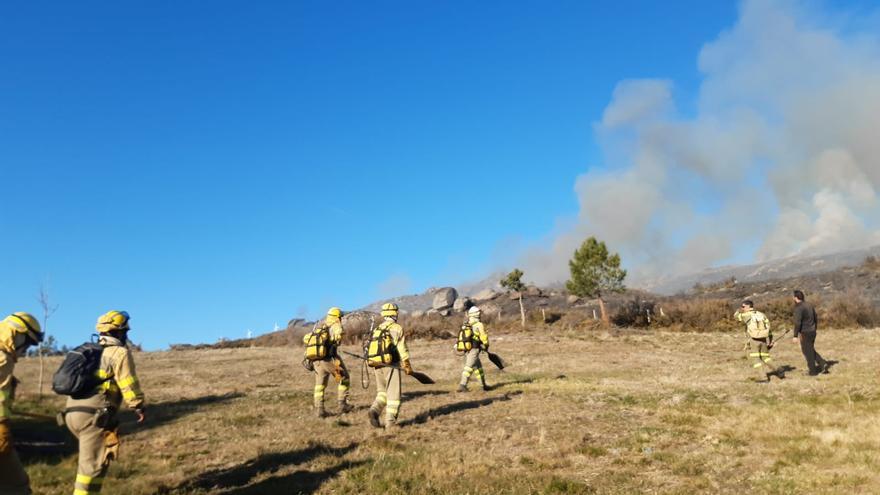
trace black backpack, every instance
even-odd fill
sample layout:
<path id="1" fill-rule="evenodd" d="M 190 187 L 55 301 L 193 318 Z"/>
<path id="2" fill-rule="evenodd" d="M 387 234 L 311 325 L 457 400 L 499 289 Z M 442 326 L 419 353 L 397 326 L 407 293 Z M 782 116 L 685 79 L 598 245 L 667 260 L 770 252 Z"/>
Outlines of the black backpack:
<path id="1" fill-rule="evenodd" d="M 58 370 L 54 374 L 52 384 L 53 391 L 60 395 L 67 395 L 77 399 L 85 398 L 93 395 L 97 386 L 108 379 L 99 379 L 96 373 L 100 367 L 103 348 L 100 344 L 89 342 L 79 346 L 68 353 Z"/>

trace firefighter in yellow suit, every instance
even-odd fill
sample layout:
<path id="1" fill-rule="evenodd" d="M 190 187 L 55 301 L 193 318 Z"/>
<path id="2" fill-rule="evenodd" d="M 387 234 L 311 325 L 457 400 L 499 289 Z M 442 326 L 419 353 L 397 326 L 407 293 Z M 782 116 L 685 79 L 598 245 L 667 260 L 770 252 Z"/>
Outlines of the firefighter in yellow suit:
<path id="1" fill-rule="evenodd" d="M 138 415 L 138 423 L 143 423 L 145 417 L 144 400 L 131 351 L 126 347 L 130 316 L 125 311 L 111 311 L 98 318 L 96 327 L 99 334 L 99 343 L 103 348 L 100 365 L 96 373 L 98 379 L 102 381 L 91 396 L 79 399 L 68 398 L 64 414 L 65 424 L 79 442 L 79 456 L 74 495 L 83 495 L 99 493 L 110 462 L 118 457 L 119 442 L 117 414 L 123 402 Z"/>
<path id="2" fill-rule="evenodd" d="M 12 404 L 14 400 L 16 382 L 13 371 L 18 357 L 24 355 L 28 347 L 36 345 L 44 339 L 39 323 L 32 315 L 22 312 L 17 312 L 5 318 L 0 324 L 0 494 L 9 495 L 30 494 L 29 479 L 14 448 L 10 427 Z"/>
<path id="3" fill-rule="evenodd" d="M 770 376 L 785 377 L 780 370 L 771 365 L 770 347 L 772 346 L 772 335 L 769 320 L 764 313 L 756 310 L 751 300 L 745 300 L 738 311 L 734 315 L 734 319 L 745 324 L 745 329 L 748 340 L 744 348 L 750 351 L 749 356 L 753 361 L 753 368 L 758 371 L 760 375 L 757 381 L 766 383 L 770 381 Z"/>
<path id="4" fill-rule="evenodd" d="M 401 403 L 401 370 L 410 375 L 413 371 L 409 360 L 410 356 L 406 345 L 404 329 L 397 322 L 399 311 L 398 305 L 392 303 L 387 303 L 382 306 L 381 315 L 385 320 L 373 331 L 368 348 L 367 362 L 374 370 L 377 387 L 377 395 L 369 410 L 369 419 L 372 426 L 379 428 L 383 426 L 380 420 L 381 412 L 385 410 L 385 422 L 384 427 L 386 431 L 393 429 L 396 425 Z"/>
<path id="5" fill-rule="evenodd" d="M 490 390 L 486 382 L 485 373 L 480 358 L 481 352 L 488 352 L 489 346 L 489 337 L 484 325 L 480 320 L 481 316 L 481 311 L 479 307 L 473 306 L 468 311 L 468 322 L 464 325 L 470 329 L 469 342 L 469 349 L 458 349 L 465 353 L 464 358 L 464 366 L 457 392 L 467 392 L 468 381 L 472 376 L 480 380 L 483 391 Z M 461 342 L 457 345 L 462 346 L 466 342 Z"/>
<path id="6" fill-rule="evenodd" d="M 343 312 L 337 307 L 333 307 L 328 310 L 322 330 L 327 330 L 329 342 L 328 343 L 327 358 L 311 362 L 315 374 L 314 399 L 314 406 L 318 417 L 322 418 L 327 416 L 324 405 L 324 395 L 330 376 L 334 376 L 338 382 L 337 389 L 337 398 L 340 413 L 344 414 L 353 410 L 353 406 L 349 403 L 350 391 L 350 375 L 344 363 L 338 354 L 338 348 L 342 343 L 344 332 L 342 321 Z M 303 341 L 308 347 L 310 335 L 308 334 L 303 337 Z"/>

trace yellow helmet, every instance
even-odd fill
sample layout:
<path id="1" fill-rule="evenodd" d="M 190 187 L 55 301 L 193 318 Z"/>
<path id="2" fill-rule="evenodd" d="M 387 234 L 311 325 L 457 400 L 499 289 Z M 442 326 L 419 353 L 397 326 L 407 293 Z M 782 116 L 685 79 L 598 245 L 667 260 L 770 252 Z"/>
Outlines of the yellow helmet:
<path id="1" fill-rule="evenodd" d="M 332 307 L 327 311 L 327 316 L 330 317 L 340 318 L 344 315 L 341 309 L 337 307 Z"/>
<path id="2" fill-rule="evenodd" d="M 387 303 L 382 306 L 381 311 L 381 316 L 386 317 L 397 318 L 399 311 L 399 307 L 394 303 Z"/>
<path id="3" fill-rule="evenodd" d="M 112 310 L 100 316 L 97 321 L 96 328 L 99 333 L 107 333 L 118 330 L 129 330 L 129 324 L 130 316 L 127 312 L 123 311 Z"/>
<path id="4" fill-rule="evenodd" d="M 34 345 L 42 341 L 44 335 L 37 319 L 31 314 L 24 312 L 17 312 L 10 315 L 3 320 L 3 323 L 10 327 L 14 332 L 24 334 L 30 339 Z"/>

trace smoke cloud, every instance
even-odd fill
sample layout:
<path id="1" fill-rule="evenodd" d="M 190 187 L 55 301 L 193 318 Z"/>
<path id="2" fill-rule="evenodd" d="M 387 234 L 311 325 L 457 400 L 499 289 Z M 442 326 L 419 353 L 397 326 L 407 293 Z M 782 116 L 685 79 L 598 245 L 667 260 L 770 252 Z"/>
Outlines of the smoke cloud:
<path id="1" fill-rule="evenodd" d="M 606 161 L 578 178 L 574 187 L 580 203 L 579 217 L 545 244 L 526 253 L 522 263 L 529 278 L 541 284 L 567 279 L 567 262 L 584 237 L 595 235 L 621 254 L 634 282 L 699 270 L 735 258 L 759 261 L 801 254 L 819 254 L 880 243 L 880 67 L 880 42 L 877 37 L 880 15 L 848 17 L 818 10 L 814 3 L 748 0 L 741 4 L 737 23 L 702 48 L 697 59 L 702 81 L 694 101 L 675 102 L 673 81 L 654 79 L 620 81 L 594 130 Z"/>

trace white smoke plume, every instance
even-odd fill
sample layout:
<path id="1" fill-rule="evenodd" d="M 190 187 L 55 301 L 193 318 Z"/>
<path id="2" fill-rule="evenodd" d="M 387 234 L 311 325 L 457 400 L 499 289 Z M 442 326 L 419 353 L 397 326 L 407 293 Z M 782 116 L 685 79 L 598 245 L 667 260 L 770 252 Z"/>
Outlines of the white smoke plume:
<path id="1" fill-rule="evenodd" d="M 817 10 L 815 2 L 744 0 L 736 24 L 703 47 L 697 61 L 703 78 L 695 100 L 679 110 L 672 81 L 655 79 L 630 80 L 619 83 L 595 131 L 607 161 L 578 178 L 575 187 L 580 203 L 579 218 L 547 246 L 527 252 L 522 263 L 530 279 L 542 284 L 567 279 L 567 261 L 584 237 L 595 235 L 621 254 L 634 280 L 696 271 L 744 254 L 756 261 L 801 254 L 818 254 L 880 243 L 880 49 L 878 13 L 856 18 Z"/>

